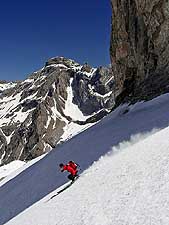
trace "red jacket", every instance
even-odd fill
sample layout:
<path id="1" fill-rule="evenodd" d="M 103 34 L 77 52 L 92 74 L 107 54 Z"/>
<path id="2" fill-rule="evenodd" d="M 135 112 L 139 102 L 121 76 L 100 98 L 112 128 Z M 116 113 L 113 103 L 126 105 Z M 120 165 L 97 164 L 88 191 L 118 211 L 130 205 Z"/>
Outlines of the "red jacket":
<path id="1" fill-rule="evenodd" d="M 67 165 L 71 166 L 74 170 L 77 170 L 77 166 L 73 161 L 69 161 L 69 163 Z"/>
<path id="2" fill-rule="evenodd" d="M 64 165 L 62 171 L 66 171 L 70 172 L 73 176 L 77 174 L 78 171 L 75 169 L 74 169 L 68 164 L 69 165 Z"/>

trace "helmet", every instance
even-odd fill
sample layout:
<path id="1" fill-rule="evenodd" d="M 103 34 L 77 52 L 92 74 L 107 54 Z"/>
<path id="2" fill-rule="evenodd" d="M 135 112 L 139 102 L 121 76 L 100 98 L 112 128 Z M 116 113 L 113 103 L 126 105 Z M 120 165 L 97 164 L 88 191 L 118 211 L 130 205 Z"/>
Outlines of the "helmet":
<path id="1" fill-rule="evenodd" d="M 60 166 L 58 167 L 63 167 L 65 165 L 62 163 L 58 165 Z"/>

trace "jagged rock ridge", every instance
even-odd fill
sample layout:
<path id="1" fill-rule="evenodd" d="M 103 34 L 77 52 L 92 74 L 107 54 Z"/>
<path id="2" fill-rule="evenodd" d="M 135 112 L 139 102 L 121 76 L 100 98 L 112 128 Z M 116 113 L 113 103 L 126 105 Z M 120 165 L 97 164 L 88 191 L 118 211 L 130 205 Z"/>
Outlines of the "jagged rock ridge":
<path id="1" fill-rule="evenodd" d="M 24 81 L 15 83 L 0 83 L 1 90 L 0 99 L 0 163 L 3 164 L 17 159 L 24 160 L 28 160 L 36 157 L 48 151 L 60 143 L 68 138 L 74 133 L 79 132 L 89 126 L 91 122 L 93 122 L 104 116 L 110 110 L 114 103 L 114 95 L 112 90 L 114 83 L 114 78 L 109 68 L 92 68 L 87 64 L 81 65 L 69 59 L 65 59 L 64 57 L 58 57 L 48 60 L 42 69 L 32 74 Z"/>

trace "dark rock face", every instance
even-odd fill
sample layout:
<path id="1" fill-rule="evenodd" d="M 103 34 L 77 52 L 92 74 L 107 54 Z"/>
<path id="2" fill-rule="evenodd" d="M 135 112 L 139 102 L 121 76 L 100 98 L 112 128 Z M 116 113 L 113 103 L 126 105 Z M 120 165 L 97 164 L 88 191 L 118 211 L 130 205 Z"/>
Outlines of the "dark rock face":
<path id="1" fill-rule="evenodd" d="M 85 76 L 83 75 L 85 74 L 81 73 L 76 74 L 72 84 L 74 92 L 74 101 L 79 107 L 83 112 L 85 115 L 89 115 L 93 113 L 94 112 L 96 112 L 105 107 L 107 108 L 111 108 L 114 104 L 114 91 L 112 91 L 114 88 L 114 77 L 111 73 L 110 69 L 101 67 L 97 69 L 96 69 L 92 77 Z"/>
<path id="2" fill-rule="evenodd" d="M 131 98 L 134 99 L 149 99 L 168 91 L 169 77 L 169 34 L 168 30 L 169 28 L 169 1 L 163 0 L 131 0 L 133 1 L 126 0 L 122 1 L 118 0 L 111 0 L 112 6 L 112 31 L 110 52 L 113 70 L 114 73 L 118 97 L 116 102 L 120 102 Z"/>
<path id="3" fill-rule="evenodd" d="M 46 62 L 45 67 L 29 76 L 25 81 L 14 83 L 1 82 L 0 85 L 1 92 L 0 99 L 0 165 L 17 159 L 24 160 L 30 160 L 50 150 L 67 138 L 67 136 L 63 138 L 62 137 L 69 127 L 69 125 L 73 126 L 76 125 L 83 126 L 88 123 L 93 123 L 105 116 L 114 104 L 114 95 L 112 89 L 114 86 L 114 79 L 110 68 L 103 68 L 101 67 L 97 69 L 91 68 L 88 64 L 80 65 L 72 60 L 61 57 L 57 57 L 51 59 Z M 84 116 L 76 119 L 76 117 L 70 109 L 75 106 L 79 108 L 77 110 Z"/>

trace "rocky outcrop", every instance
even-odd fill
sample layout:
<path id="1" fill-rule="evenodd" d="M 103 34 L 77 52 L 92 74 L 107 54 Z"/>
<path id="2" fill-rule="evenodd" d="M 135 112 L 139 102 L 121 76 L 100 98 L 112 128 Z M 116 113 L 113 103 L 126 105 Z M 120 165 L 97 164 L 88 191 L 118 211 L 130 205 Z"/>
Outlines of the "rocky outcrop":
<path id="1" fill-rule="evenodd" d="M 10 83 L 4 80 L 0 80 L 0 95 L 1 93 L 2 92 L 16 86 L 17 84 L 17 82 L 10 82 Z"/>
<path id="2" fill-rule="evenodd" d="M 61 143 L 73 135 L 72 130 L 77 130 L 78 133 L 85 128 L 87 124 L 95 122 L 99 120 L 109 112 L 114 104 L 114 95 L 112 89 L 114 86 L 114 79 L 110 68 L 92 68 L 87 64 L 81 65 L 72 60 L 61 57 L 57 57 L 48 60 L 42 69 L 32 74 L 25 81 L 14 83 L 9 83 L 1 82 L 0 109 L 0 165 L 17 159 L 24 160 L 29 160 L 49 151 L 57 145 Z"/>
<path id="3" fill-rule="evenodd" d="M 122 1 L 118 0 L 111 0 L 112 6 L 112 30 L 110 51 L 113 71 L 115 78 L 116 86 L 117 104 L 125 100 L 129 100 L 149 99 L 161 94 L 169 91 L 169 37 L 169 0 L 127 0 Z"/>

